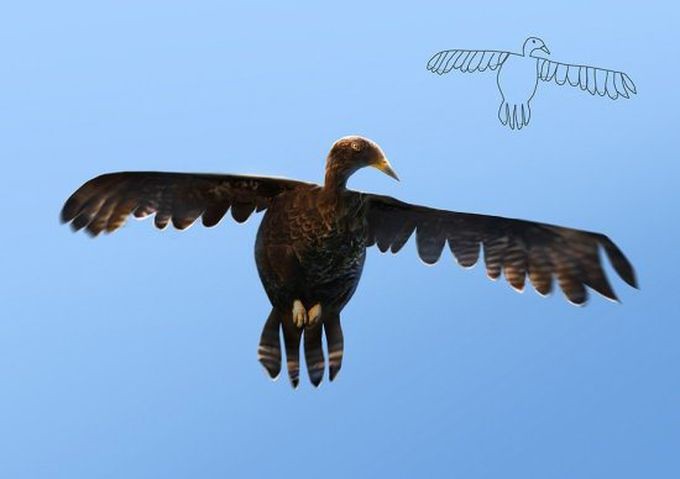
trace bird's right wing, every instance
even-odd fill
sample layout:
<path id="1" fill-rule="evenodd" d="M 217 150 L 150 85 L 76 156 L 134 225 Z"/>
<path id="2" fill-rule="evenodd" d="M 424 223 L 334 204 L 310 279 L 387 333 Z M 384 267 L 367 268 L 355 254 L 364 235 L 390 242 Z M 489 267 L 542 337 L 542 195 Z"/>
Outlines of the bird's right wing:
<path id="1" fill-rule="evenodd" d="M 614 100 L 621 96 L 629 99 L 631 95 L 637 93 L 636 87 L 632 80 L 626 73 L 618 71 L 589 66 L 562 63 L 547 59 L 539 58 L 537 67 L 539 79 L 549 82 L 554 81 L 558 86 L 567 83 L 571 86 L 577 87 L 593 95 L 606 96 Z"/>
<path id="2" fill-rule="evenodd" d="M 391 197 L 363 193 L 367 205 L 368 245 L 376 245 L 382 251 L 397 253 L 415 232 L 418 256 L 428 265 L 437 262 L 446 243 L 461 266 L 470 267 L 477 262 L 482 248 L 488 277 L 496 280 L 503 272 L 508 282 L 517 290 L 523 290 L 527 275 L 540 294 L 550 293 L 553 276 L 571 303 L 582 304 L 587 300 L 586 285 L 613 301 L 617 298 L 606 277 L 600 258 L 600 248 L 605 251 L 617 273 L 631 286 L 637 287 L 634 269 L 619 249 L 606 235 L 546 224 L 500 217 L 441 210 L 405 203 Z"/>
<path id="3" fill-rule="evenodd" d="M 427 69 L 432 72 L 440 75 L 449 72 L 454 69 L 464 72 L 483 72 L 488 69 L 495 70 L 506 60 L 511 53 L 506 51 L 484 50 L 473 50 L 453 49 L 441 51 L 433 55 L 428 62 Z"/>
<path id="4" fill-rule="evenodd" d="M 244 222 L 255 210 L 260 211 L 267 208 L 274 197 L 281 193 L 299 187 L 312 185 L 292 180 L 275 178 L 233 175 L 153 172 L 121 172 L 101 175 L 88 181 L 72 194 L 63 207 L 61 214 L 62 222 L 70 222 L 75 231 L 86 227 L 87 232 L 95 236 L 104 231 L 111 232 L 121 227 L 131 213 L 140 219 L 155 212 L 155 226 L 162 229 L 171 222 L 177 229 L 185 229 L 201 216 L 204 226 L 215 226 L 231 207 L 232 217 L 238 222 Z"/>

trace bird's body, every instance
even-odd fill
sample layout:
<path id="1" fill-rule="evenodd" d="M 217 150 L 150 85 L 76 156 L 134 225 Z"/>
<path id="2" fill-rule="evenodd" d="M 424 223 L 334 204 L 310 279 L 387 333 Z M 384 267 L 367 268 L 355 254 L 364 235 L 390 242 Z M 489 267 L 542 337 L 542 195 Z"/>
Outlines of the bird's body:
<path id="1" fill-rule="evenodd" d="M 518 128 L 528 125 L 530 118 L 530 102 L 535 94 L 538 85 L 537 66 L 538 60 L 532 56 L 518 55 L 509 55 L 507 59 L 498 70 L 497 77 L 497 83 L 502 96 L 502 100 L 499 110 L 499 118 L 502 123 L 514 125 Z"/>
<path id="2" fill-rule="evenodd" d="M 265 289 L 274 307 L 287 308 L 295 299 L 299 299 L 307 309 L 318 303 L 324 308 L 340 312 L 355 290 L 362 272 L 366 247 L 366 222 L 362 210 L 364 206 L 359 195 L 343 192 L 330 193 L 319 187 L 314 186 L 293 192 L 283 194 L 275 199 L 265 214 L 257 234 L 255 254 L 259 274 Z"/>
<path id="3" fill-rule="evenodd" d="M 312 382 L 320 381 L 324 371 L 321 341 L 321 328 L 325 326 L 327 337 L 331 327 L 341 334 L 328 343 L 331 354 L 335 345 L 335 357 L 331 357 L 331 377 L 336 376 L 342 357 L 342 339 L 339 321 L 340 313 L 355 292 L 362 273 L 366 252 L 366 231 L 365 206 L 360 195 L 342 190 L 329 191 L 317 186 L 308 186 L 278 196 L 267 209 L 258 231 L 255 246 L 255 257 L 259 275 L 273 308 L 268 326 L 272 333 L 269 338 L 265 327 L 259 351 L 260 360 L 272 376 L 277 376 L 280 368 L 280 352 L 277 348 L 279 326 L 283 329 L 287 348 L 288 366 L 292 382 L 297 385 L 299 370 L 298 349 L 303 326 L 307 329 L 305 339 L 313 338 L 313 344 L 307 341 L 305 351 L 315 357 L 308 359 Z M 289 314 L 295 301 L 299 301 L 303 308 L 299 317 Z M 308 316 L 312 310 L 318 311 L 318 317 L 312 319 Z"/>
<path id="4" fill-rule="evenodd" d="M 601 234 L 528 221 L 434 209 L 402 202 L 390 197 L 353 191 L 346 188 L 347 179 L 358 169 L 371 166 L 397 179 L 381 148 L 369 140 L 356 136 L 339 139 L 327 156 L 325 181 L 322 186 L 286 179 L 232 175 L 147 172 L 128 172 L 105 174 L 86 182 L 66 202 L 62 210 L 62 221 L 70 222 L 75 230 L 84 228 L 93 235 L 118 229 L 129 215 L 141 218 L 155 213 L 154 224 L 161 229 L 171 223 L 178 229 L 185 229 L 200 217 L 205 226 L 215 226 L 229 211 L 236 222 L 243 222 L 255 211 L 266 210 L 255 241 L 255 259 L 262 283 L 273 307 L 263 328 L 258 351 L 259 360 L 272 378 L 278 377 L 282 364 L 281 331 L 284 341 L 288 374 L 294 387 L 299 383 L 300 343 L 304 340 L 304 352 L 310 381 L 316 386 L 321 382 L 327 364 L 331 381 L 341 368 L 344 348 L 340 314 L 356 290 L 362 273 L 367 247 L 375 245 L 382 251 L 397 253 L 414 233 L 418 255 L 428 265 L 439 260 L 446 242 L 460 265 L 468 267 L 476 264 L 482 248 L 487 275 L 495 280 L 503 273 L 514 289 L 523 290 L 527 276 L 540 294 L 550 293 L 554 277 L 568 300 L 575 304 L 584 304 L 588 297 L 587 286 L 613 301 L 617 299 L 602 270 L 599 251 L 604 249 L 617 273 L 630 285 L 637 286 L 633 268 L 613 242 Z M 326 362 L 322 340 L 326 336 L 328 357 Z"/>

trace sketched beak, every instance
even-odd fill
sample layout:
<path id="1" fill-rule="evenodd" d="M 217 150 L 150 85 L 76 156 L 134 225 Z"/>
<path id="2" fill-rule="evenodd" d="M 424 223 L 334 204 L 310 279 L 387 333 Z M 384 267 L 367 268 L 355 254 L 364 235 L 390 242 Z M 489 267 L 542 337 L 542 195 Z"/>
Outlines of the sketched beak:
<path id="1" fill-rule="evenodd" d="M 372 165 L 374 167 L 389 176 L 398 181 L 399 181 L 398 176 L 391 166 L 388 160 L 383 156 L 378 162 Z"/>
<path id="2" fill-rule="evenodd" d="M 550 52 L 548 48 L 546 48 L 548 47 L 544 45 L 539 49 L 541 50 L 548 54 L 550 54 Z"/>

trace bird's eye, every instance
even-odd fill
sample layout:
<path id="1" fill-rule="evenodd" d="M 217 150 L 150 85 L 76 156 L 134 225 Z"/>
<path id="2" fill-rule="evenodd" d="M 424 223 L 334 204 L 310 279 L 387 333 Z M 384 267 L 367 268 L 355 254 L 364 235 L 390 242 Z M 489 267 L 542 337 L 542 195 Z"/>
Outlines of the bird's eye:
<path id="1" fill-rule="evenodd" d="M 537 40 L 532 40 L 532 44 L 533 42 L 535 45 L 536 41 Z"/>
<path id="2" fill-rule="evenodd" d="M 361 143 L 357 141 L 351 143 L 351 148 L 355 151 L 361 151 L 362 147 Z"/>

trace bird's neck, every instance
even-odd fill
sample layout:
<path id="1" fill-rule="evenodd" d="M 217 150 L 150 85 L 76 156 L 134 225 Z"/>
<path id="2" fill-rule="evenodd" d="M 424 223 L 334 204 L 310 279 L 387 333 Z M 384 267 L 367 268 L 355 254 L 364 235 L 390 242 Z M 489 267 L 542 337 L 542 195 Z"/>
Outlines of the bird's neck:
<path id="1" fill-rule="evenodd" d="M 327 170 L 326 173 L 323 188 L 324 191 L 330 194 L 338 195 L 345 191 L 348 178 L 349 175 L 345 175 L 340 172 L 333 170 Z"/>
<path id="2" fill-rule="evenodd" d="M 345 167 L 343 163 L 329 161 L 327 162 L 323 189 L 326 192 L 332 194 L 340 194 L 345 191 L 347 182 L 353 171 Z"/>

